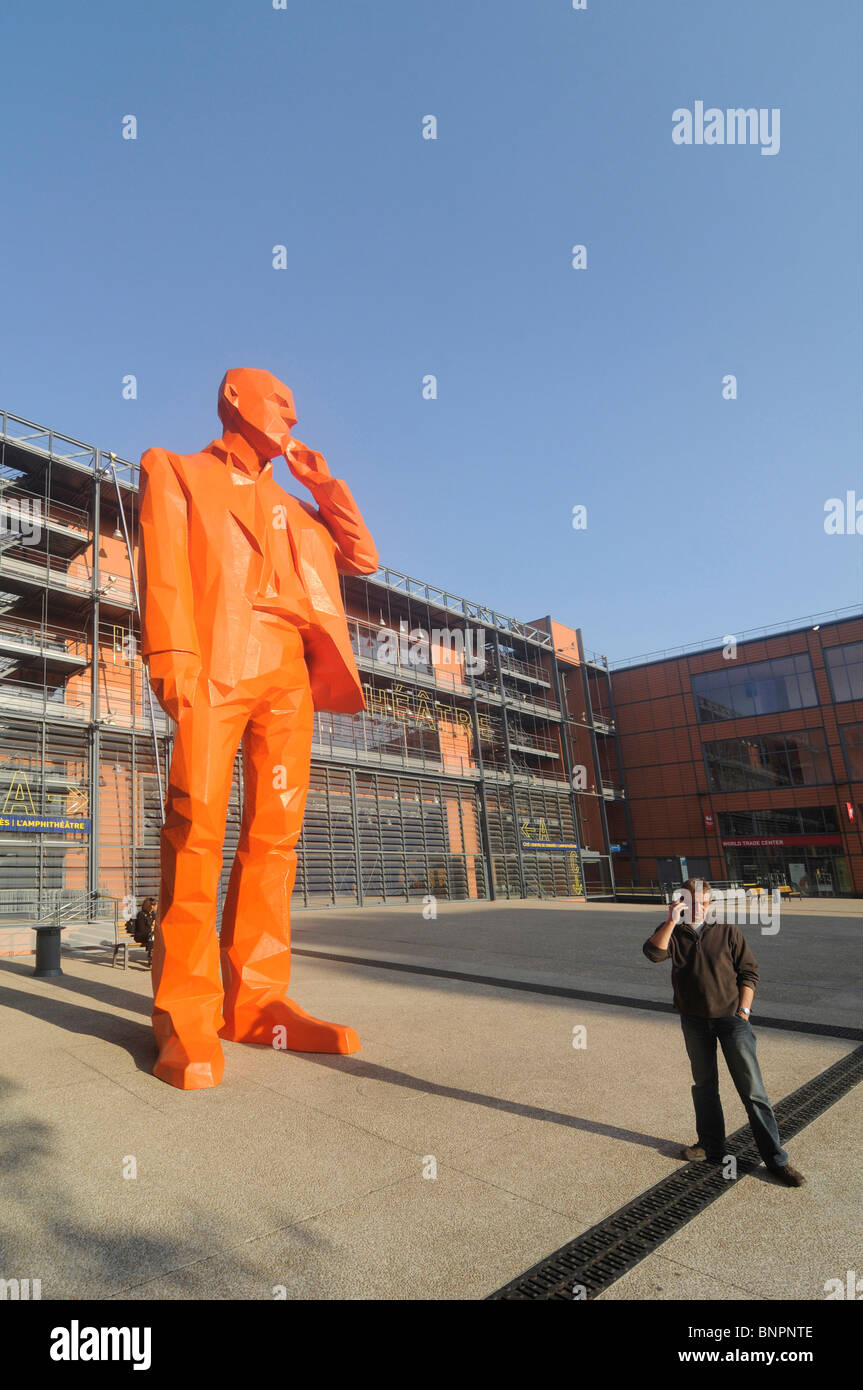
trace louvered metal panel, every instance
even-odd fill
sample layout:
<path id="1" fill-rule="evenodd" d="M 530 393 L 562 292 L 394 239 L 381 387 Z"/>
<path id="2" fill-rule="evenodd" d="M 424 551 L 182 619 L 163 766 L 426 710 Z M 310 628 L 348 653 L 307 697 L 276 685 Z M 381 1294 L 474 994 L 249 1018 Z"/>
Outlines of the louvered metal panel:
<path id="1" fill-rule="evenodd" d="M 462 899 L 486 896 L 487 888 L 482 857 L 476 788 L 426 779 L 314 765 L 300 844 L 295 899 L 307 905 L 358 902 L 357 867 L 359 863 L 363 902 L 406 902 L 430 895 Z"/>
<path id="2" fill-rule="evenodd" d="M 5 813 L 31 813 L 43 810 L 43 793 L 41 773 L 42 755 L 42 731 L 39 725 L 4 716 L 0 722 L 0 809 Z M 41 854 L 41 836 L 0 831 L 3 862 L 3 881 L 0 887 L 0 921 L 39 916 L 40 896 L 62 886 L 62 882 L 42 883 L 40 874 Z"/>
<path id="3" fill-rule="evenodd" d="M 541 788 L 517 788 L 515 793 L 519 833 L 523 840 L 547 840 L 552 844 L 575 844 L 575 836 L 569 797 Z M 547 898 L 567 896 L 574 891 L 572 884 L 569 851 L 560 849 L 522 848 L 526 895 Z"/>
<path id="4" fill-rule="evenodd" d="M 88 734 L 82 727 L 45 724 L 5 717 L 0 720 L 0 810 L 7 814 L 60 817 L 68 814 L 89 815 Z M 3 867 L 0 888 L 0 920 L 36 920 L 51 911 L 62 892 L 87 888 L 87 836 L 70 834 L 57 836 L 0 829 L 0 853 Z"/>

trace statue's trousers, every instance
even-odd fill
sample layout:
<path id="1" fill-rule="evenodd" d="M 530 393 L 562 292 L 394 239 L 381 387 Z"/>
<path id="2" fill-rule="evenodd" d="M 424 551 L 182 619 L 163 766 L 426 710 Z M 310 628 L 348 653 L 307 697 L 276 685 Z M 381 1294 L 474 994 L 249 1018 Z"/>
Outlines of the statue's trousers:
<path id="1" fill-rule="evenodd" d="M 308 788 L 313 727 L 313 704 L 301 633 L 283 617 L 254 610 L 243 678 L 226 694 L 201 675 L 192 706 L 184 710 L 177 726 L 162 833 L 160 919 L 153 952 L 154 1028 L 160 1051 L 156 1074 L 188 1088 L 194 1087 L 196 1064 L 208 1078 L 223 1065 L 218 1036 L 273 1043 L 272 1030 L 282 1017 L 277 1006 L 286 999 L 290 974 L 290 900 L 298 866 L 295 847 L 301 832 Z M 222 918 L 220 939 L 217 935 L 217 898 L 226 820 L 236 752 L 243 745 L 244 814 Z"/>

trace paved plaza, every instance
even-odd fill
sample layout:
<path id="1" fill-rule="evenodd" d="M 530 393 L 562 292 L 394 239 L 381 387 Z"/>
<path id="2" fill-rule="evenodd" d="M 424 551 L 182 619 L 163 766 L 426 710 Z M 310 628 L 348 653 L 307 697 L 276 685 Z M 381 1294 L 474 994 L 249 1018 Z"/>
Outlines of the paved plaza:
<path id="1" fill-rule="evenodd" d="M 297 912 L 293 995 L 309 1012 L 355 1026 L 364 1046 L 352 1057 L 311 1056 L 225 1043 L 226 1079 L 217 1090 L 182 1093 L 151 1077 L 150 975 L 136 951 L 127 970 L 111 967 L 110 951 L 64 956 L 62 980 L 36 980 L 31 956 L 0 960 L 0 1035 L 4 1142 L 2 1277 L 41 1280 L 42 1299 L 274 1299 L 483 1299 L 682 1166 L 675 1152 L 695 1139 L 688 1064 L 678 1020 L 670 1011 L 669 966 L 648 964 L 640 948 L 664 916 L 663 907 L 558 903 L 441 904 L 434 921 L 416 907 Z M 599 1295 L 606 1300 L 825 1299 L 824 1283 L 863 1268 L 859 1229 L 863 1127 L 859 1090 L 852 1089 L 788 1143 L 789 1158 L 809 1179 L 802 1189 L 781 1188 L 763 1169 L 746 1176 Z M 789 904 L 776 935 L 745 928 L 762 972 L 753 1015 L 762 1070 L 774 1104 L 860 1046 L 859 983 L 863 953 L 859 901 Z M 745 1113 L 721 1064 L 721 1088 L 729 1135 L 745 1123 Z M 573 1047 L 573 1030 L 582 1027 L 587 1046 Z M 797 1030 L 793 1024 L 825 1025 L 830 1032 Z M 554 989 L 593 996 L 568 999 Z"/>

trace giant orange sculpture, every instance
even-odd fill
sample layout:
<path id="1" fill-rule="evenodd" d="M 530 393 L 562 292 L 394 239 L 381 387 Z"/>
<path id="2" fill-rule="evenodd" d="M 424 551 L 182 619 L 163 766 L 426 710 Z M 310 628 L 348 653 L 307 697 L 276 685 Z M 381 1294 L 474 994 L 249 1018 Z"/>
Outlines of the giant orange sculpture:
<path id="1" fill-rule="evenodd" d="M 153 1074 L 183 1090 L 216 1086 L 224 1073 L 221 1038 L 307 1052 L 352 1053 L 361 1045 L 353 1028 L 312 1018 L 287 996 L 290 973 L 290 903 L 308 786 L 314 709 L 353 713 L 365 707 L 342 604 L 338 573 L 369 574 L 379 565 L 375 547 L 346 483 L 332 477 L 323 456 L 290 437 L 296 421 L 292 392 L 266 370 L 228 370 L 220 386 L 218 412 L 225 432 L 199 453 L 181 456 L 153 447 L 141 459 L 139 580 L 143 653 L 155 696 L 177 726 L 161 840 L 160 922 L 153 953 L 153 1024 L 159 1051 Z M 216 914 L 224 832 L 235 754 L 242 743 L 245 787 L 242 829 L 217 938 Z M 308 487 L 318 508 L 289 495 L 273 479 L 272 459 L 283 454 L 295 478 Z"/>

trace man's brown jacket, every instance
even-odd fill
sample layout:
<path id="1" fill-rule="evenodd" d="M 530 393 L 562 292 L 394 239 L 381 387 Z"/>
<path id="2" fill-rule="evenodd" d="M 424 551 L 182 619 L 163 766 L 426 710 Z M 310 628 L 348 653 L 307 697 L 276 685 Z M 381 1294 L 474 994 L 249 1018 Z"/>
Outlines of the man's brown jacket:
<path id="1" fill-rule="evenodd" d="M 746 984 L 755 989 L 759 978 L 757 961 L 738 927 L 730 923 L 705 923 L 697 935 L 689 925 L 681 923 L 675 924 L 667 950 L 661 950 L 649 939 L 643 944 L 643 952 L 650 962 L 672 961 L 672 981 L 675 1008 L 683 1014 L 709 1018 L 733 1015 L 738 1009 L 740 988 Z"/>

